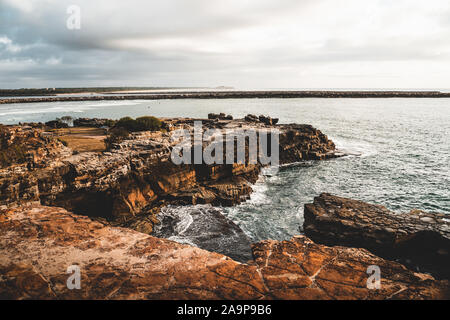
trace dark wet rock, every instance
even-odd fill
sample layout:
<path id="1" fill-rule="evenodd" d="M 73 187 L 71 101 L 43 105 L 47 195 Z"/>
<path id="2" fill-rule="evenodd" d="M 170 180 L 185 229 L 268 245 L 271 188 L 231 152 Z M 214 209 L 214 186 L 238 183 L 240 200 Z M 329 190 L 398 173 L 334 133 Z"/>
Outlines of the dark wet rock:
<path id="1" fill-rule="evenodd" d="M 60 120 L 54 120 L 46 122 L 45 121 L 45 125 L 50 128 L 53 129 L 67 128 L 69 127 L 68 123 L 66 123 Z"/>
<path id="2" fill-rule="evenodd" d="M 213 113 L 209 113 L 208 115 L 208 119 L 212 119 L 227 120 L 233 120 L 233 116 L 229 115 L 225 115 L 225 113 L 221 113 L 217 114 Z"/>
<path id="3" fill-rule="evenodd" d="M 272 118 L 268 116 L 262 115 L 261 114 L 258 118 L 257 116 L 252 114 L 247 114 L 249 115 L 245 116 L 244 120 L 248 122 L 259 122 L 264 124 L 268 126 L 276 125 L 278 123 L 279 119 L 277 118 Z"/>
<path id="4" fill-rule="evenodd" d="M 412 268 L 425 272 L 429 272 L 439 278 L 450 278 L 450 220 L 447 214 L 435 213 L 428 213 L 418 210 L 414 210 L 408 213 L 395 213 L 382 206 L 370 204 L 360 201 L 339 197 L 324 193 L 314 199 L 313 204 L 306 204 L 304 212 L 305 219 L 303 228 L 306 235 L 316 242 L 327 245 L 339 245 L 351 247 L 360 247 L 365 248 L 378 255 L 387 259 L 397 260 Z"/>
<path id="5" fill-rule="evenodd" d="M 159 222 L 155 227 L 153 234 L 154 236 L 192 245 L 206 250 L 223 254 L 239 262 L 246 262 L 252 259 L 251 244 L 249 239 L 241 229 L 241 228 L 222 214 L 220 210 L 209 205 L 196 205 L 198 206 L 175 207 L 163 207 L 157 217 Z"/>
<path id="6" fill-rule="evenodd" d="M 259 120 L 259 119 L 256 115 L 250 114 L 248 114 L 245 118 L 244 117 L 245 121 L 250 122 L 258 122 Z"/>
<path id="7" fill-rule="evenodd" d="M 283 134 L 281 134 L 279 139 L 280 149 L 280 163 L 283 164 L 295 163 L 304 160 L 323 160 L 337 157 L 335 143 L 324 134 L 310 125 L 290 124 L 280 125 L 283 129 Z"/>
<path id="8" fill-rule="evenodd" d="M 113 125 L 115 121 L 109 119 L 89 118 L 78 118 L 74 120 L 73 121 L 73 125 L 76 127 L 95 127 L 99 128 L 104 127 L 109 127 Z"/>
<path id="9" fill-rule="evenodd" d="M 278 123 L 278 118 L 272 118 L 268 116 L 260 115 L 259 117 L 259 121 L 267 125 L 274 125 Z"/>

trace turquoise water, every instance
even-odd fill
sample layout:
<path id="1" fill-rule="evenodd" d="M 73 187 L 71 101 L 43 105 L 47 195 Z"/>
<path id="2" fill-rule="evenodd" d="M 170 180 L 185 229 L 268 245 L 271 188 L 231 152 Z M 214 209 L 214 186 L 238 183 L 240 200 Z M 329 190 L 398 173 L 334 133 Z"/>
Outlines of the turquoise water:
<path id="1" fill-rule="evenodd" d="M 233 208 L 222 208 L 223 212 L 240 226 L 254 240 L 269 239 L 286 239 L 298 233 L 303 221 L 303 206 L 322 192 L 326 192 L 380 204 L 399 212 L 406 212 L 414 208 L 430 211 L 450 213 L 450 99 L 225 99 L 221 100 L 97 101 L 0 105 L 0 123 L 7 124 L 30 121 L 47 121 L 61 116 L 118 118 L 124 116 L 154 115 L 160 117 L 175 117 L 179 116 L 206 117 L 209 112 L 224 112 L 240 118 L 248 113 L 271 115 L 279 118 L 282 123 L 294 122 L 311 124 L 324 132 L 341 148 L 361 153 L 363 155 L 318 162 L 309 162 L 281 169 L 277 175 L 271 177 L 263 176 L 256 184 L 250 201 Z"/>

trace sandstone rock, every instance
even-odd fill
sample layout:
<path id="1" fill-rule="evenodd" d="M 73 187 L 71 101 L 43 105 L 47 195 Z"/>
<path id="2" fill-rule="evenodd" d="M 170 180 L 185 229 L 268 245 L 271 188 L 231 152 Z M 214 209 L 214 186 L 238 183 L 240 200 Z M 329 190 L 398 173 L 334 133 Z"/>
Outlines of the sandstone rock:
<path id="1" fill-rule="evenodd" d="M 0 170 L 9 167 L 17 172 L 35 168 L 44 167 L 48 166 L 48 162 L 71 155 L 71 150 L 65 147 L 61 142 L 57 140 L 45 135 L 41 129 L 31 127 L 27 125 L 21 126 L 0 126 Z M 7 171 L 0 171 L 0 178 L 8 175 Z"/>
<path id="2" fill-rule="evenodd" d="M 111 227 L 87 217 L 75 215 L 61 208 L 30 205 L 0 212 L 0 299 L 7 299 L 443 299 L 448 298 L 449 281 L 438 281 L 427 275 L 412 272 L 400 264 L 377 257 L 363 249 L 331 247 L 315 244 L 303 236 L 295 237 L 290 241 L 264 241 L 253 245 L 254 262 L 250 264 L 241 264 L 222 255 L 122 228 Z M 381 290 L 370 290 L 366 288 L 367 275 L 366 270 L 369 265 L 378 265 L 381 270 Z M 78 265 L 81 272 L 81 289 L 69 290 L 66 285 L 69 275 L 65 272 L 70 265 Z"/>
<path id="3" fill-rule="evenodd" d="M 302 236 L 297 236 L 288 241 L 279 242 L 271 240 L 263 241 L 254 245 L 253 247 L 256 264 L 261 268 L 261 273 L 272 296 L 278 299 L 427 299 L 431 297 L 440 299 L 448 297 L 450 288 L 448 280 L 440 281 L 435 281 L 431 276 L 410 271 L 400 264 L 382 259 L 362 249 L 339 247 L 329 247 L 313 243 L 309 238 Z M 380 290 L 367 289 L 368 273 L 368 266 L 376 266 L 380 268 L 381 274 Z M 432 286 L 427 287 L 426 282 Z"/>
<path id="4" fill-rule="evenodd" d="M 410 214 L 406 213 L 396 214 L 382 206 L 369 204 L 360 201 L 338 197 L 327 194 L 322 194 L 314 199 L 314 203 L 305 205 L 304 233 L 315 242 L 330 245 L 339 245 L 365 248 L 384 258 L 398 260 L 412 268 L 416 268 L 422 272 L 430 272 L 436 277 L 449 279 L 450 275 L 450 221 L 445 214 L 416 211 Z"/>
<path id="5" fill-rule="evenodd" d="M 52 129 L 68 128 L 69 126 L 68 124 L 59 120 L 53 120 L 45 123 L 46 126 Z"/>
<path id="6" fill-rule="evenodd" d="M 261 169 L 261 164 L 206 165 L 174 165 L 170 159 L 170 153 L 176 142 L 170 140 L 170 134 L 161 132 L 144 132 L 134 133 L 128 138 L 120 143 L 113 144 L 111 150 L 103 153 L 87 152 L 72 155 L 69 149 L 50 136 L 41 139 L 42 131 L 31 129 L 35 139 L 23 134 L 23 139 L 12 138 L 19 134 L 7 135 L 3 140 L 11 144 L 22 145 L 32 151 L 34 157 L 26 160 L 18 166 L 8 166 L 0 170 L 0 206 L 12 206 L 29 201 L 39 201 L 43 204 L 61 206 L 76 213 L 125 221 L 141 214 L 146 207 L 164 201 L 169 201 L 175 204 L 211 203 L 215 205 L 234 205 L 246 200 L 251 192 L 251 183 L 255 182 Z M 333 158 L 334 144 L 319 131 L 310 126 L 300 125 L 290 125 L 268 126 L 260 122 L 250 125 L 243 120 L 221 121 L 217 122 L 201 119 L 206 127 L 222 130 L 239 130 L 243 128 L 264 129 L 276 128 L 280 130 L 280 163 L 287 163 L 301 160 Z M 192 131 L 194 119 L 177 118 L 164 120 L 165 126 L 173 128 L 183 128 Z M 24 128 L 17 126 L 7 127 L 8 132 L 22 132 Z M 29 141 L 36 141 L 39 146 L 34 149 L 30 147 Z"/>
<path id="7" fill-rule="evenodd" d="M 0 207 L 13 207 L 32 201 L 51 206 L 59 206 L 75 213 L 96 218 L 106 218 L 112 225 L 125 227 L 146 233 L 152 233 L 158 220 L 156 216 L 160 207 L 167 205 L 187 205 L 206 204 L 232 206 L 247 200 L 252 190 L 251 186 L 258 178 L 262 164 L 248 164 L 248 144 L 246 148 L 246 162 L 239 164 L 192 164 L 176 165 L 170 159 L 171 151 L 177 142 L 170 139 L 170 134 L 163 132 L 141 132 L 132 134 L 122 142 L 113 144 L 108 152 L 85 152 L 74 154 L 51 136 L 42 137 L 42 131 L 32 128 L 27 130 L 19 126 L 11 126 L 6 129 L 14 134 L 5 135 L 4 142 L 14 146 L 23 146 L 34 152 L 35 158 L 25 159 L 23 163 L 7 166 L 0 170 Z M 254 129 L 267 131 L 275 128 L 280 130 L 280 162 L 284 163 L 312 159 L 323 159 L 333 156 L 334 144 L 319 131 L 310 126 L 298 125 L 289 125 L 271 126 L 261 122 L 249 124 L 242 119 L 222 121 L 210 121 L 201 118 L 206 128 L 218 129 L 223 134 L 229 130 Z M 192 133 L 194 118 L 163 119 L 167 128 L 183 128 Z M 208 239 L 199 237 L 205 244 L 195 243 L 201 247 L 212 248 Z M 218 222 L 227 220 L 216 215 Z M 83 119 L 83 123 L 92 123 L 87 119 Z M 291 140 L 286 138 L 287 133 L 292 136 Z M 220 251 L 231 255 L 229 251 Z M 222 225 L 230 224 L 230 220 Z"/>

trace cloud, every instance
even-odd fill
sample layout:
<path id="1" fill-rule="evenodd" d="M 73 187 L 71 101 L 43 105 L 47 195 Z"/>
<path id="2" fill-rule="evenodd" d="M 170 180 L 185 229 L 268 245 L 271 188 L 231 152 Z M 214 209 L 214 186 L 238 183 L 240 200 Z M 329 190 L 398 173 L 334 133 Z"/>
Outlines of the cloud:
<path id="1" fill-rule="evenodd" d="M 105 0 L 90 1 L 62 0 L 0 0 L 0 87 L 47 87 L 104 85 L 203 86 L 232 85 L 239 87 L 353 87 L 445 87 L 450 79 L 450 11 L 447 0 L 436 0 L 431 3 L 415 0 L 371 0 L 367 1 L 349 0 L 336 1 L 332 0 L 283 0 L 279 1 L 259 0 L 238 1 L 172 0 L 156 2 Z M 67 7 L 74 4 L 81 8 L 81 30 L 70 30 L 66 28 Z"/>

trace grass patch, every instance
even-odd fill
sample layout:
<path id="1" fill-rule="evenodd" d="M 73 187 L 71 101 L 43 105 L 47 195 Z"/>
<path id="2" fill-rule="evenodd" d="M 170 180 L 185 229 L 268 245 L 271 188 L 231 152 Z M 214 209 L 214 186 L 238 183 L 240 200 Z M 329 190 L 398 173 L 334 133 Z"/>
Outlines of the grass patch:
<path id="1" fill-rule="evenodd" d="M 74 151 L 79 152 L 102 152 L 106 150 L 104 139 L 106 138 L 106 130 L 98 128 L 82 127 L 74 127 L 72 128 L 56 129 L 52 131 L 55 135 L 62 143 L 70 148 Z"/>

